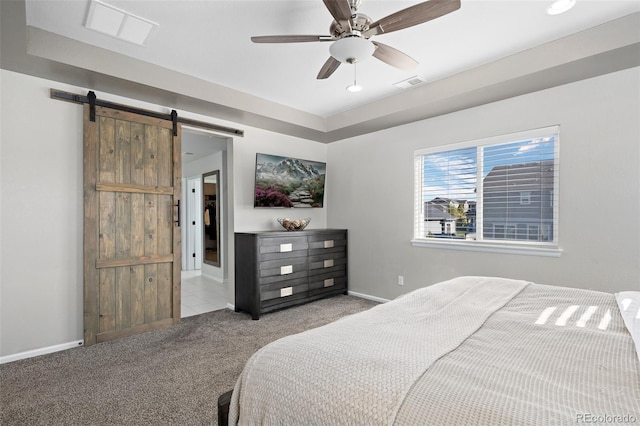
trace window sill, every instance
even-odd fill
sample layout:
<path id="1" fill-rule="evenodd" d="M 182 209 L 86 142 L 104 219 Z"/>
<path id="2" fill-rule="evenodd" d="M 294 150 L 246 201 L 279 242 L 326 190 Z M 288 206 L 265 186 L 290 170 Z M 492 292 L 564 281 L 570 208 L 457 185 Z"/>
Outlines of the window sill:
<path id="1" fill-rule="evenodd" d="M 524 255 L 550 257 L 561 257 L 562 249 L 555 247 L 530 247 L 517 245 L 499 244 L 494 244 L 471 241 L 467 240 L 461 241 L 442 241 L 444 240 L 433 241 L 422 239 L 412 239 L 411 244 L 416 247 L 436 248 L 469 251 Z"/>

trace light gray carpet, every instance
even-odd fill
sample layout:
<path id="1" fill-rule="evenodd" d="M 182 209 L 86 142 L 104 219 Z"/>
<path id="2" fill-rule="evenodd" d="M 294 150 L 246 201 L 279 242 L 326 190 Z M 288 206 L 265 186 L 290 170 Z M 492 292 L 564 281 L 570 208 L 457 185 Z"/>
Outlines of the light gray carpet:
<path id="1" fill-rule="evenodd" d="M 0 365 L 0 425 L 200 425 L 217 424 L 217 397 L 232 388 L 244 364 L 257 349 L 278 338 L 320 326 L 346 315 L 370 308 L 377 303 L 351 296 L 341 295 L 265 315 L 253 322 L 247 314 L 223 310 L 184 319 L 175 327 L 87 347 L 82 347 L 39 357 Z"/>

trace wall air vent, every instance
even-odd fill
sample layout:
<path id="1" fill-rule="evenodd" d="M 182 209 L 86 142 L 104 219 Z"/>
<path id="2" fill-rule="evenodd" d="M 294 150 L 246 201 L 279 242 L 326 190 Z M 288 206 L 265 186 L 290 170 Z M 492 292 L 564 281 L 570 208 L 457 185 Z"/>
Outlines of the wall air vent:
<path id="1" fill-rule="evenodd" d="M 404 90 L 424 83 L 425 82 L 416 76 L 414 76 L 407 79 L 393 84 L 395 87 Z"/>
<path id="2" fill-rule="evenodd" d="M 139 45 L 144 45 L 150 33 L 158 24 L 147 19 L 136 16 L 128 12 L 98 0 L 92 0 L 89 4 L 85 27 L 92 30 L 118 38 Z"/>

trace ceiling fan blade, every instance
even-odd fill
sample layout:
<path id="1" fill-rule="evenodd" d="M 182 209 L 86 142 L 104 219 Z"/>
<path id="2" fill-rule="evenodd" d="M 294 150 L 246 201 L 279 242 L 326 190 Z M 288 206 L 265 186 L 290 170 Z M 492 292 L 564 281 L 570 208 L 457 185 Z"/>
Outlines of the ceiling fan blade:
<path id="1" fill-rule="evenodd" d="M 347 0 L 323 0 L 326 7 L 335 20 L 339 23 L 345 31 L 350 32 L 352 30 L 350 21 L 352 13 L 349 1 Z"/>
<path id="2" fill-rule="evenodd" d="M 325 62 L 317 76 L 317 79 L 325 79 L 332 75 L 339 66 L 341 62 L 332 57 L 328 57 L 330 58 Z"/>
<path id="3" fill-rule="evenodd" d="M 412 70 L 419 64 L 414 59 L 402 52 L 392 47 L 375 41 L 371 42 L 376 46 L 376 50 L 374 51 L 373 56 L 381 61 L 401 70 Z"/>
<path id="4" fill-rule="evenodd" d="M 371 24 L 369 29 L 362 34 L 367 38 L 373 35 L 392 32 L 413 26 L 438 18 L 454 11 L 460 8 L 460 0 L 431 0 L 410 7 L 397 12 L 381 19 Z"/>
<path id="5" fill-rule="evenodd" d="M 257 36 L 251 37 L 252 42 L 257 43 L 290 43 L 307 42 L 330 41 L 334 40 L 331 36 L 323 35 L 272 35 L 270 36 Z"/>

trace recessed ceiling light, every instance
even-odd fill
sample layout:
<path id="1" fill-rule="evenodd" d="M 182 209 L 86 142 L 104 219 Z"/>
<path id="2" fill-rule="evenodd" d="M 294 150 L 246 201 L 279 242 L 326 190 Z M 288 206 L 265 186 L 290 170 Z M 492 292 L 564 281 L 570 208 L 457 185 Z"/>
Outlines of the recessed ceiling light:
<path id="1" fill-rule="evenodd" d="M 144 44 L 152 29 L 158 25 L 157 23 L 134 15 L 128 12 L 98 0 L 92 0 L 89 5 L 85 27 L 89 29 L 140 45 Z"/>
<path id="2" fill-rule="evenodd" d="M 356 84 L 348 85 L 346 89 L 350 92 L 358 92 L 362 90 L 362 86 L 360 86 Z"/>
<path id="3" fill-rule="evenodd" d="M 575 6 L 576 0 L 557 0 L 547 8 L 547 14 L 552 15 L 557 15 L 566 12 Z"/>

